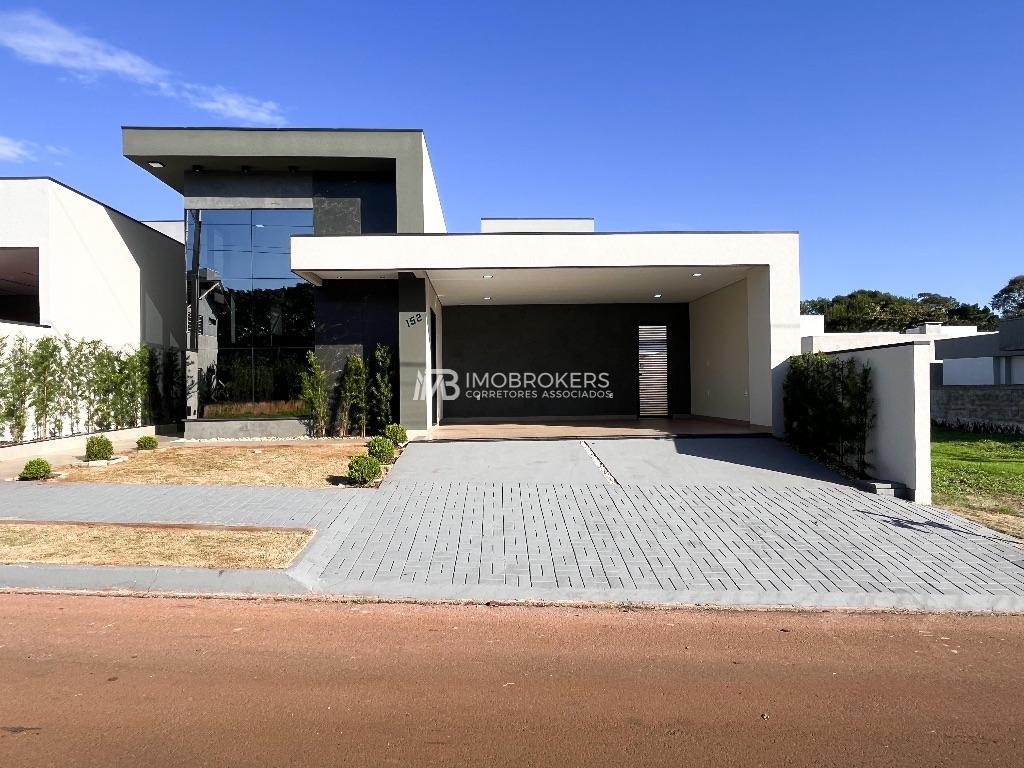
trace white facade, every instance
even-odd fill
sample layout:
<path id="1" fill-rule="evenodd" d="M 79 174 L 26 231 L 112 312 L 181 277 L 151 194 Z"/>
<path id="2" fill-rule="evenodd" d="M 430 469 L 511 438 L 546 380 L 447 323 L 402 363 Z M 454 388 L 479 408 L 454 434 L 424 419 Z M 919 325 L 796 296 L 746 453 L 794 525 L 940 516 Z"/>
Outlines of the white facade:
<path id="1" fill-rule="evenodd" d="M 115 348 L 138 345 L 140 341 L 163 346 L 183 347 L 185 343 L 182 251 L 180 242 L 48 178 L 0 179 L 0 247 L 38 250 L 38 279 L 39 325 L 0 322 L 0 335 L 31 337 L 66 334 L 79 339 L 100 340 Z"/>
<path id="2" fill-rule="evenodd" d="M 932 352 L 926 341 L 911 341 L 900 344 L 841 352 L 836 355 L 845 359 L 852 358 L 871 368 L 876 417 L 868 438 L 868 460 L 871 465 L 869 475 L 886 481 L 903 483 L 911 491 L 915 502 L 931 504 L 930 382 L 929 373 Z"/>
<path id="3" fill-rule="evenodd" d="M 947 359 L 942 362 L 942 385 L 991 385 L 996 383 L 997 361 L 1002 362 L 1002 358 L 984 357 L 975 358 L 957 358 Z"/>
<path id="4" fill-rule="evenodd" d="M 587 232 L 593 233 L 595 229 L 594 219 L 590 218 L 481 218 L 481 233 L 537 233 L 541 232 L 554 233 Z"/>

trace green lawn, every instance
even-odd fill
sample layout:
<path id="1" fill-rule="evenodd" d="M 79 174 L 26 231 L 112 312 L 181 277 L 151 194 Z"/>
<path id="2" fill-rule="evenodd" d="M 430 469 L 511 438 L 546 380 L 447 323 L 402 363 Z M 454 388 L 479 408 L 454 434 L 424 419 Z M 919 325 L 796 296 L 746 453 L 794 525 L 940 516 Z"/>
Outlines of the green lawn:
<path id="1" fill-rule="evenodd" d="M 977 434 L 933 427 L 932 440 L 933 495 L 935 504 L 948 508 L 998 530 L 1024 538 L 1024 436 L 991 435 Z"/>

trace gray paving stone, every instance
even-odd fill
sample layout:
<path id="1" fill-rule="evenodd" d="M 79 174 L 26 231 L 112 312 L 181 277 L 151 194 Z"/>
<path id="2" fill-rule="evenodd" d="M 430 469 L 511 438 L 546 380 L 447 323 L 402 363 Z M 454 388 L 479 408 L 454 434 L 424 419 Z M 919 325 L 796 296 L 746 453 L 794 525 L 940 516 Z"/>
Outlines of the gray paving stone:
<path id="1" fill-rule="evenodd" d="M 75 484 L 0 484 L 0 517 L 47 520 L 223 523 L 315 527 L 318 533 L 288 571 L 214 571 L 191 569 L 0 565 L 0 586 L 214 592 L 325 592 L 430 598 L 625 600 L 722 604 L 1024 610 L 1024 554 L 1018 542 L 946 512 L 825 483 L 779 487 L 711 485 L 569 485 L 561 483 L 445 483 L 392 482 L 377 490 L 339 489 L 324 490 Z"/>

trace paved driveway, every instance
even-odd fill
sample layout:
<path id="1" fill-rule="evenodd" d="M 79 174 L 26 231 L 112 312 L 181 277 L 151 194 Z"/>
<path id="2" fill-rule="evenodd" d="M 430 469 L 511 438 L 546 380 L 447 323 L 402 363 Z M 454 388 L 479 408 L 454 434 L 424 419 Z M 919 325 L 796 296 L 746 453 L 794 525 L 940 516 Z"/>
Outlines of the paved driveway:
<path id="1" fill-rule="evenodd" d="M 68 519 L 106 521 L 192 521 L 315 526 L 319 532 L 296 563 L 286 571 L 84 566 L 0 565 L 0 587 L 251 593 L 315 593 L 446 599 L 525 599 L 662 602 L 731 605 L 914 608 L 1024 611 L 1024 552 L 1018 542 L 943 511 L 827 484 L 807 487 L 502 483 L 394 483 L 377 490 L 236 488 L 0 483 L 0 514 L 27 519 Z"/>
<path id="2" fill-rule="evenodd" d="M 842 477 L 794 451 L 784 443 L 765 436 L 738 436 L 734 437 L 644 438 L 464 441 L 410 443 L 389 475 L 388 482 L 541 483 L 646 485 L 651 484 L 697 484 L 781 487 L 844 483 Z"/>
<path id="3" fill-rule="evenodd" d="M 764 485 L 772 487 L 815 486 L 823 484 L 846 484 L 841 476 L 793 450 L 788 445 L 770 437 L 709 437 L 702 438 L 592 440 L 587 444 L 615 479 L 624 484 L 700 484 L 740 486 L 746 487 Z"/>
<path id="4" fill-rule="evenodd" d="M 479 483 L 512 482 L 590 484 L 607 482 L 598 465 L 578 439 L 558 440 L 516 440 L 432 442 L 414 442 L 409 444 L 388 476 L 388 484 L 399 482 L 458 482 Z"/>

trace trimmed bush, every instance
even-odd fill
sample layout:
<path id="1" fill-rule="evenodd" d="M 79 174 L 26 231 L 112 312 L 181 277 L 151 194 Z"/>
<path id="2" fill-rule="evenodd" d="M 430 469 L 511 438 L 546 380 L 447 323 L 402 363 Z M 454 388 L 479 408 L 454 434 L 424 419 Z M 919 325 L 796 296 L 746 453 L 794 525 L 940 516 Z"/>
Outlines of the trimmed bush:
<path id="1" fill-rule="evenodd" d="M 113 457 L 113 447 L 111 442 L 106 436 L 100 435 L 88 437 L 86 445 L 86 457 L 88 461 L 109 460 Z"/>
<path id="2" fill-rule="evenodd" d="M 36 480 L 45 479 L 50 476 L 52 471 L 51 466 L 47 461 L 41 458 L 36 458 L 28 461 L 19 475 L 19 480 Z"/>
<path id="3" fill-rule="evenodd" d="M 366 485 L 377 479 L 381 474 L 381 464 L 377 459 L 369 455 L 359 455 L 351 459 L 348 466 L 348 477 L 354 482 L 361 485 Z"/>
<path id="4" fill-rule="evenodd" d="M 867 457 L 867 438 L 874 421 L 874 404 L 872 394 L 872 376 L 870 367 L 851 360 L 818 352 L 791 357 L 784 384 L 784 420 L 787 439 L 800 451 L 830 464 L 851 469 L 860 477 L 865 477 L 870 466 Z"/>
<path id="5" fill-rule="evenodd" d="M 382 430 L 382 435 L 388 439 L 397 446 L 406 443 L 408 440 L 407 431 L 403 425 L 395 423 L 390 423 Z"/>
<path id="6" fill-rule="evenodd" d="M 386 437 L 378 436 L 370 439 L 368 443 L 367 450 L 369 455 L 377 460 L 382 464 L 389 464 L 394 461 L 396 448 L 395 444 Z"/>
<path id="7" fill-rule="evenodd" d="M 158 446 L 158 441 L 156 437 L 151 435 L 144 435 L 138 439 L 136 445 L 139 450 L 155 450 Z"/>

